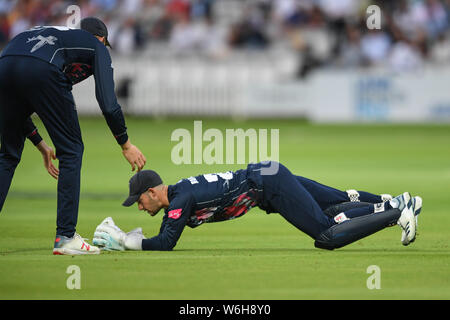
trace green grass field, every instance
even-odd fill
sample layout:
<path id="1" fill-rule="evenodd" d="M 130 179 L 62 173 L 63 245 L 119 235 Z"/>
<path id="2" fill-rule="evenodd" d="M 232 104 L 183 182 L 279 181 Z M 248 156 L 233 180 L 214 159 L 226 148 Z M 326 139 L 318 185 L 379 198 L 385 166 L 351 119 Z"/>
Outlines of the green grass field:
<path id="1" fill-rule="evenodd" d="M 449 248 L 450 206 L 450 125 L 314 125 L 294 120 L 265 120 L 238 122 L 229 120 L 203 119 L 203 130 L 216 127 L 224 132 L 228 128 L 280 129 L 280 161 L 295 173 L 341 189 L 356 189 L 396 195 L 406 191 L 423 196 L 424 206 L 419 221 L 419 233 L 416 242 L 406 248 L 400 244 L 400 227 L 389 228 L 339 250 L 327 251 L 314 248 L 312 239 L 297 230 L 277 214 L 267 215 L 256 207 L 239 220 L 203 225 L 195 229 L 186 228 L 173 252 L 107 252 L 97 256 L 52 256 L 56 224 L 56 183 L 44 169 L 39 153 L 28 141 L 0 218 L 0 299 L 275 299 L 450 299 L 450 252 Z M 82 191 L 77 231 L 83 236 L 92 239 L 95 227 L 107 216 L 113 217 L 117 225 L 126 231 L 141 225 L 147 237 L 157 234 L 163 212 L 152 218 L 135 207 L 125 208 L 120 205 L 128 193 L 128 180 L 133 174 L 102 118 L 81 118 L 81 124 L 85 146 L 82 174 Z M 227 171 L 245 167 L 245 165 L 174 165 L 171 160 L 171 150 L 176 143 L 170 140 L 171 134 L 177 128 L 193 129 L 193 119 L 165 120 L 126 118 L 132 143 L 140 147 L 148 159 L 147 168 L 157 170 L 168 185 L 182 178 L 203 173 Z M 65 286 L 69 275 L 65 272 L 70 264 L 79 266 L 81 273 L 81 290 L 70 290 Z M 379 266 L 381 273 L 381 289 L 369 290 L 366 283 L 371 274 L 365 272 L 370 265 Z M 50 142 L 42 124 L 36 119 L 36 124 L 46 140 Z"/>

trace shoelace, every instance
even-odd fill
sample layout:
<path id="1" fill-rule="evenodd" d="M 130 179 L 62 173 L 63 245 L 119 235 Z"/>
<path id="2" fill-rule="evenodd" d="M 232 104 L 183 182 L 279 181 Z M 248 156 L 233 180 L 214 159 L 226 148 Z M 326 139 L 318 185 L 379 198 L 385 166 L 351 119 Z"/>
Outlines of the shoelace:
<path id="1" fill-rule="evenodd" d="M 80 235 L 77 233 L 75 233 L 75 237 L 77 237 L 81 239 L 83 243 L 84 242 L 86 241 L 89 240 L 89 238 L 85 238 Z"/>

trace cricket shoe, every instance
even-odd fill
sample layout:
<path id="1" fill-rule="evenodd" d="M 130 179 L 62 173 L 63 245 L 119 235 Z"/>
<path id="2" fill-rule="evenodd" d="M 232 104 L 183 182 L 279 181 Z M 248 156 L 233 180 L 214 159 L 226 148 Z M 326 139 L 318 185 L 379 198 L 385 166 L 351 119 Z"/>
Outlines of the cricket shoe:
<path id="1" fill-rule="evenodd" d="M 415 196 L 415 197 L 411 199 L 412 203 L 412 208 L 414 213 L 416 226 L 416 232 L 414 238 L 408 243 L 411 243 L 415 241 L 417 235 L 418 223 L 418 215 L 420 214 L 422 207 L 422 198 L 418 196 Z M 401 239 L 402 243 L 406 242 L 406 234 L 405 230 L 402 230 L 402 237 Z"/>
<path id="2" fill-rule="evenodd" d="M 406 246 L 410 244 L 415 239 L 416 233 L 416 221 L 414 213 L 413 202 L 411 196 L 408 192 L 402 194 L 389 201 L 391 207 L 399 209 L 401 211 L 401 215 L 397 222 L 397 223 L 402 229 L 402 236 L 401 240 L 402 244 Z"/>
<path id="3" fill-rule="evenodd" d="M 390 200 L 389 201 L 390 206 L 393 208 L 400 209 L 398 210 L 402 211 L 410 205 L 411 205 L 411 196 L 409 192 L 404 192 L 404 193 Z"/>
<path id="4" fill-rule="evenodd" d="M 422 202 L 423 202 L 421 197 L 420 196 L 416 196 L 411 200 L 413 200 L 414 212 L 414 213 L 416 217 L 416 223 L 417 221 L 417 217 L 420 213 L 422 209 Z"/>
<path id="5" fill-rule="evenodd" d="M 73 237 L 71 238 L 63 236 L 57 235 L 55 241 L 53 252 L 54 255 L 73 255 L 94 254 L 99 254 L 101 250 L 97 247 L 91 245 L 84 241 L 84 240 L 79 234 L 75 233 Z"/>

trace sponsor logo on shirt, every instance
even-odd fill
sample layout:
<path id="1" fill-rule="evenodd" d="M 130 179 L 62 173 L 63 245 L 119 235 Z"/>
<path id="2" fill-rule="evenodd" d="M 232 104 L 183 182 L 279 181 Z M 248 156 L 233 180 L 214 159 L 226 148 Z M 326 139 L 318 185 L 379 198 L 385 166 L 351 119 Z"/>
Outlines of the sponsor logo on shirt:
<path id="1" fill-rule="evenodd" d="M 177 219 L 181 216 L 182 212 L 182 209 L 175 209 L 168 212 L 168 217 L 176 220 Z"/>

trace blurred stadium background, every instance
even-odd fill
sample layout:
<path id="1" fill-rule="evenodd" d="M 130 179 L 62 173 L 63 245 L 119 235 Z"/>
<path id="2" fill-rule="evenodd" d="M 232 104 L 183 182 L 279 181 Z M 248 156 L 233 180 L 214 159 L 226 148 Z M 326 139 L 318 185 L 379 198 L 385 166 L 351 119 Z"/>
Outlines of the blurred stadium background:
<path id="1" fill-rule="evenodd" d="M 117 93 L 125 113 L 158 116 L 176 115 L 251 117 L 301 117 L 320 122 L 352 122 L 356 121 L 397 122 L 450 122 L 450 66 L 450 31 L 449 26 L 450 0 L 361 1 L 357 0 L 87 0 L 77 1 L 53 0 L 0 0 L 0 45 L 5 46 L 6 42 L 20 32 L 36 25 L 66 25 L 68 17 L 66 10 L 69 5 L 76 4 L 81 8 L 81 17 L 98 16 L 106 22 L 110 35 Z M 93 80 L 89 79 L 73 88 L 79 114 L 100 114 L 95 100 Z M 371 3 L 381 7 L 381 30 L 368 30 L 366 23 L 368 16 L 366 9 Z"/>

